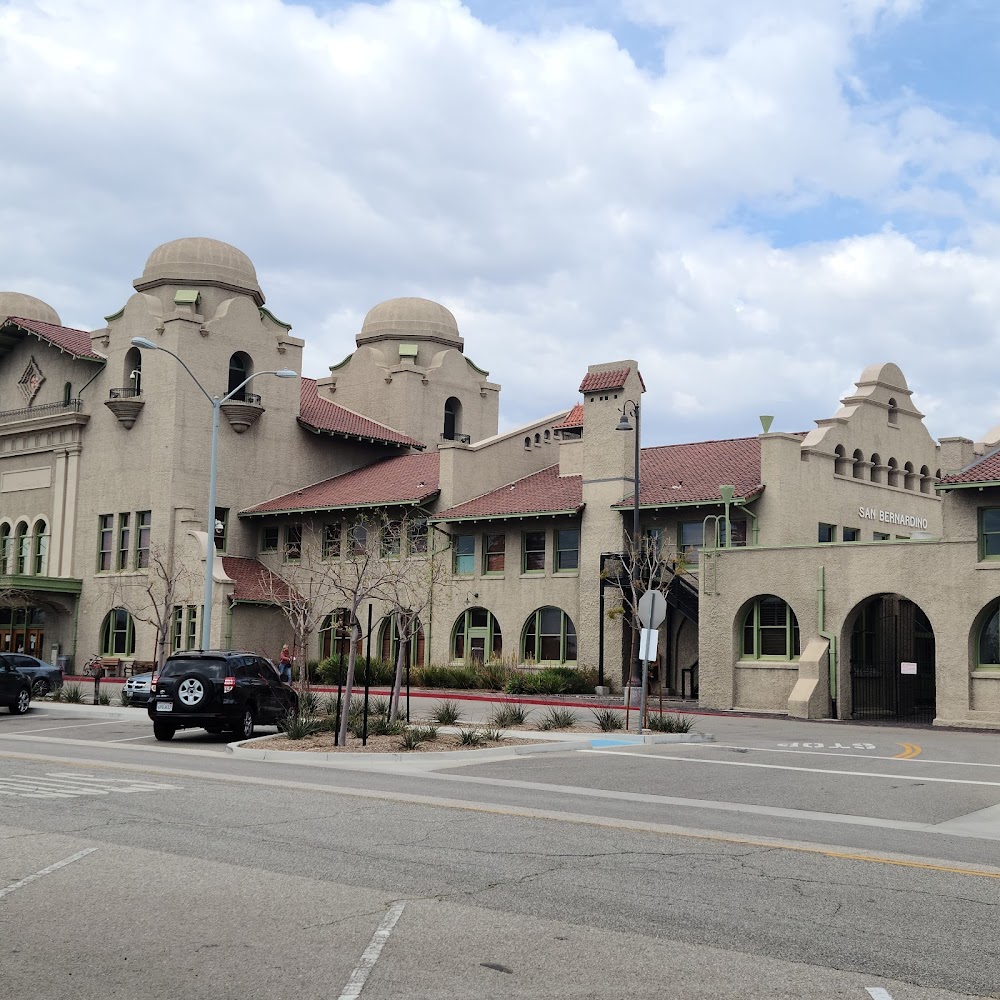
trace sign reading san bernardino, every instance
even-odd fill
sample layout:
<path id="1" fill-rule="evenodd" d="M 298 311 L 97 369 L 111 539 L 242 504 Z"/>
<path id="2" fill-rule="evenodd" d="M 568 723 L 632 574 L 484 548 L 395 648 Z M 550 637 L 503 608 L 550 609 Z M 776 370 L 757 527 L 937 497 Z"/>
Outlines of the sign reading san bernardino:
<path id="1" fill-rule="evenodd" d="M 861 507 L 858 508 L 859 518 L 880 522 L 891 525 L 904 526 L 920 530 L 928 530 L 928 519 L 874 508 Z"/>

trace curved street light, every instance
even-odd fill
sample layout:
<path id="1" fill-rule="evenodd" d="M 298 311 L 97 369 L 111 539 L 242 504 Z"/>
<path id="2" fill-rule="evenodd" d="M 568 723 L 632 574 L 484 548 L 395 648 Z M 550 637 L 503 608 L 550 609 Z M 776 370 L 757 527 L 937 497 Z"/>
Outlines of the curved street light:
<path id="1" fill-rule="evenodd" d="M 260 375 L 273 375 L 280 378 L 296 378 L 299 374 L 290 369 L 255 372 L 222 397 L 214 397 L 209 394 L 185 362 L 174 352 L 144 337 L 132 337 L 131 344 L 139 349 L 161 351 L 173 357 L 186 371 L 212 406 L 213 415 L 208 508 L 208 515 L 206 523 L 207 537 L 206 565 L 202 622 L 202 649 L 208 649 L 210 645 L 214 561 L 215 551 L 215 522 L 218 434 L 220 419 L 221 405 L 228 401 L 253 379 Z"/>
<path id="2" fill-rule="evenodd" d="M 637 561 L 641 546 L 640 525 L 640 408 L 638 401 L 626 400 L 621 408 L 621 417 L 615 429 L 624 432 L 635 432 L 635 440 L 633 482 L 634 491 L 633 500 L 633 524 L 632 528 L 633 566 Z M 642 668 L 639 656 L 638 631 L 633 617 L 633 650 L 630 666 L 630 690 L 642 686 Z M 634 416 L 635 424 L 634 429 L 628 419 L 629 412 Z"/>

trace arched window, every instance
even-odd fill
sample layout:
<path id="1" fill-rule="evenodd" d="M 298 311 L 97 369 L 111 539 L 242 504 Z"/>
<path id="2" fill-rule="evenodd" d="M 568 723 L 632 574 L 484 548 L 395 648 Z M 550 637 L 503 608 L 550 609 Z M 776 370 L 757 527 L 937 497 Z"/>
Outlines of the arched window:
<path id="1" fill-rule="evenodd" d="M 843 445 L 838 445 L 835 450 L 835 474 L 842 475 L 847 475 L 848 463 L 845 449 Z"/>
<path id="2" fill-rule="evenodd" d="M 544 431 L 544 442 L 549 443 L 551 439 L 551 433 L 548 429 Z"/>
<path id="3" fill-rule="evenodd" d="M 992 612 L 988 613 L 979 633 L 978 642 L 977 669 L 985 670 L 1000 671 L 1000 601 L 995 601 L 992 606 Z"/>
<path id="4" fill-rule="evenodd" d="M 399 649 L 399 631 L 397 621 L 398 615 L 394 613 L 382 620 L 379 633 L 379 643 L 380 657 L 384 663 L 396 664 Z M 425 654 L 425 638 L 422 626 L 418 618 L 410 625 L 411 633 L 407 644 L 408 654 L 404 664 L 408 661 L 410 666 L 423 666 Z"/>
<path id="5" fill-rule="evenodd" d="M 743 623 L 742 657 L 746 659 L 793 659 L 799 656 L 800 651 L 799 628 L 796 617 L 788 604 L 777 596 L 767 595 L 756 598 L 746 614 Z"/>
<path id="6" fill-rule="evenodd" d="M 349 608 L 339 608 L 324 618 L 320 628 L 320 656 L 323 661 L 334 657 L 341 661 L 346 660 L 349 654 L 351 633 Z M 357 654 L 362 654 L 360 630 L 355 644 Z"/>
<path id="7" fill-rule="evenodd" d="M 63 399 L 64 405 L 68 405 L 72 400 L 72 385 L 69 381 L 64 384 L 64 390 Z"/>
<path id="8" fill-rule="evenodd" d="M 451 645 L 451 660 L 480 664 L 502 655 L 502 635 L 500 626 L 492 613 L 480 607 L 466 609 L 458 618 L 452 630 Z"/>
<path id="9" fill-rule="evenodd" d="M 870 458 L 871 471 L 870 471 L 871 481 L 875 483 L 882 483 L 885 470 L 882 466 L 880 457 L 878 453 L 873 453 Z"/>
<path id="10" fill-rule="evenodd" d="M 538 609 L 531 614 L 526 621 L 522 632 L 521 655 L 524 661 L 552 663 L 574 663 L 577 659 L 577 639 L 574 624 L 568 615 L 560 609 L 550 606 Z"/>
<path id="11" fill-rule="evenodd" d="M 134 654 L 135 646 L 134 624 L 131 615 L 124 608 L 114 608 L 106 615 L 102 624 L 100 641 L 102 654 L 108 656 L 129 656 Z"/>
<path id="12" fill-rule="evenodd" d="M 930 493 L 933 482 L 933 480 L 928 466 L 925 465 L 920 468 L 920 491 L 923 493 Z"/>
<path id="13" fill-rule="evenodd" d="M 0 576 L 8 574 L 10 569 L 11 528 L 8 523 L 0 524 Z"/>
<path id="14" fill-rule="evenodd" d="M 898 411 L 897 402 L 894 398 L 890 398 L 888 402 L 888 423 L 895 426 L 898 422 Z"/>
<path id="15" fill-rule="evenodd" d="M 16 526 L 14 549 L 15 560 L 14 573 L 18 575 L 23 575 L 29 572 L 30 568 L 31 542 L 31 537 L 28 532 L 28 524 L 22 521 Z"/>
<path id="16" fill-rule="evenodd" d="M 897 460 L 892 456 L 888 461 L 888 477 L 887 481 L 889 486 L 893 486 L 898 487 L 900 484 L 899 480 L 900 474 Z"/>
<path id="17" fill-rule="evenodd" d="M 531 439 L 529 435 L 524 438 L 524 446 L 525 450 L 531 450 Z"/>
<path id="18" fill-rule="evenodd" d="M 853 478 L 858 479 L 864 479 L 865 465 L 864 455 L 860 449 L 856 449 L 853 454 L 852 470 Z"/>
<path id="19" fill-rule="evenodd" d="M 456 397 L 451 397 L 446 400 L 444 408 L 444 421 L 443 438 L 446 440 L 455 440 L 461 429 L 461 403 Z"/>
<path id="20" fill-rule="evenodd" d="M 908 490 L 916 490 L 918 477 L 912 462 L 906 462 L 904 466 L 904 488 Z"/>
<path id="21" fill-rule="evenodd" d="M 251 358 L 243 352 L 236 352 L 231 356 L 229 364 L 229 376 L 227 393 L 231 392 L 243 383 L 253 372 L 253 367 Z M 242 387 L 233 397 L 233 400 L 244 401 L 246 397 L 246 387 Z"/>
<path id="22" fill-rule="evenodd" d="M 534 444 L 536 447 L 540 447 L 541 441 L 540 434 L 535 433 L 534 438 Z"/>
<path id="23" fill-rule="evenodd" d="M 132 390 L 135 396 L 141 395 L 141 373 L 142 355 L 140 350 L 136 347 L 132 347 L 125 355 L 123 377 L 123 387 Z"/>
<path id="24" fill-rule="evenodd" d="M 45 575 L 47 564 L 47 545 L 48 541 L 47 526 L 45 520 L 40 520 L 35 525 L 33 535 L 32 571 L 34 575 Z"/>

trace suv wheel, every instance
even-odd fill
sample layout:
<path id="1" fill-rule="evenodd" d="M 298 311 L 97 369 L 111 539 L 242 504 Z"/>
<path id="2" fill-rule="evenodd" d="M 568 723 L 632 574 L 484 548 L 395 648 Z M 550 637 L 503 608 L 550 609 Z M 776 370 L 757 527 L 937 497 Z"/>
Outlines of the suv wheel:
<path id="1" fill-rule="evenodd" d="M 191 673 L 184 676 L 180 681 L 175 695 L 185 710 L 195 710 L 207 704 L 211 698 L 212 686 L 210 681 L 202 675 L 197 673 Z"/>
<path id="2" fill-rule="evenodd" d="M 159 741 L 167 741 L 172 740 L 176 731 L 176 727 L 168 723 L 156 721 L 154 721 L 154 736 Z"/>
<path id="3" fill-rule="evenodd" d="M 24 714 L 28 711 L 30 703 L 30 691 L 26 688 L 22 688 L 19 692 L 16 701 L 10 704 L 10 710 L 11 714 Z"/>
<path id="4" fill-rule="evenodd" d="M 236 731 L 237 735 L 244 739 L 249 739 L 253 737 L 255 726 L 255 717 L 253 709 L 247 705 L 243 710 L 240 722 Z"/>
<path id="5" fill-rule="evenodd" d="M 40 678 L 33 683 L 32 688 L 32 694 L 37 698 L 42 698 L 49 694 L 51 690 L 51 684 L 47 678 Z"/>

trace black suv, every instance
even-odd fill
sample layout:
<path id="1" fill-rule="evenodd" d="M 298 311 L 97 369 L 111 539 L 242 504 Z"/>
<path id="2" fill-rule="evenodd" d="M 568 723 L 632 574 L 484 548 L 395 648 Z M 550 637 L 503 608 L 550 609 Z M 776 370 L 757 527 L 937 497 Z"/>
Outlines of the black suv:
<path id="1" fill-rule="evenodd" d="M 6 704 L 12 714 L 23 714 L 27 712 L 30 704 L 31 696 L 31 680 L 16 668 L 13 656 L 0 656 L 0 704 Z"/>
<path id="2" fill-rule="evenodd" d="M 171 740 L 178 729 L 200 727 L 217 734 L 227 729 L 244 739 L 252 737 L 256 723 L 275 723 L 298 708 L 298 695 L 289 685 L 282 682 L 276 669 L 270 661 L 252 652 L 227 650 L 204 651 L 194 650 L 171 655 L 153 677 L 147 711 L 154 725 L 154 734 L 157 740 Z"/>

